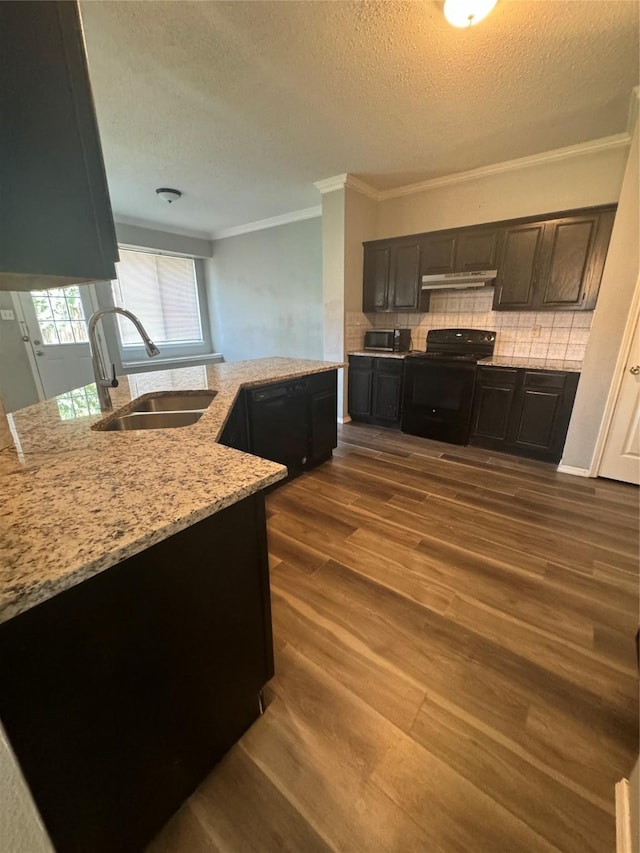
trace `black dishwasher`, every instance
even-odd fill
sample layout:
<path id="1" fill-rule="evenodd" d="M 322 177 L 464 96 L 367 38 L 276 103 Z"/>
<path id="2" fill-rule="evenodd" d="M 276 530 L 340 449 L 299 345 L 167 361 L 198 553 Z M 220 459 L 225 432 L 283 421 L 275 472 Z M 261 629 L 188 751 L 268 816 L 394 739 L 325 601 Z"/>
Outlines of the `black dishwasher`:
<path id="1" fill-rule="evenodd" d="M 249 406 L 250 452 L 261 457 L 286 465 L 290 474 L 299 473 L 303 468 L 309 454 L 309 432 L 310 422 L 308 381 L 304 379 L 286 383 L 263 387 L 249 392 Z"/>

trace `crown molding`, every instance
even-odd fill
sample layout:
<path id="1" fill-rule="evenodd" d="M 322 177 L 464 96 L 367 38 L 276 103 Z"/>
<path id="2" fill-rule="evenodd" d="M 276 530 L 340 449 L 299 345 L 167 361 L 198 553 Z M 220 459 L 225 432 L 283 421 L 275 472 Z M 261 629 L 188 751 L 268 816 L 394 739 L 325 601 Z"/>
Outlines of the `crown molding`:
<path id="1" fill-rule="evenodd" d="M 322 215 L 322 207 L 320 205 L 303 209 L 261 220 L 254 221 L 243 225 L 227 228 L 212 233 L 211 239 L 217 240 L 280 226 L 283 225 L 319 217 Z"/>
<path id="2" fill-rule="evenodd" d="M 631 136 L 626 132 L 570 146 L 495 164 L 481 167 L 475 169 L 379 192 L 377 197 L 380 201 L 421 192 L 440 187 L 459 183 L 551 162 L 560 161 L 592 153 L 626 147 L 630 144 Z"/>
<path id="3" fill-rule="evenodd" d="M 348 173 L 346 173 L 314 182 L 314 186 L 323 194 L 346 188 L 350 188 L 378 202 L 380 194 L 379 191 L 360 179 L 359 179 Z"/>
<path id="4" fill-rule="evenodd" d="M 334 176 L 314 182 L 314 185 L 322 195 L 323 194 L 345 188 L 348 175 L 345 173 L 343 174 Z"/>
<path id="5" fill-rule="evenodd" d="M 380 197 L 380 192 L 362 180 L 357 178 L 352 175 L 348 174 L 345 186 L 354 190 L 367 197 L 376 201 L 379 201 Z"/>

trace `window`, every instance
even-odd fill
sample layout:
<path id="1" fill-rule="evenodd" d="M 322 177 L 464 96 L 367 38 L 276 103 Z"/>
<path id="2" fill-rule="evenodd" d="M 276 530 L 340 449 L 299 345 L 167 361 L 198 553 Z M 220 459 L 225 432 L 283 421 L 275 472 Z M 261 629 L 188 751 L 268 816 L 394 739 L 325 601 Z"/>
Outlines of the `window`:
<path id="1" fill-rule="evenodd" d="M 120 261 L 117 267 L 117 279 L 112 283 L 114 304 L 130 311 L 139 318 L 152 339 L 161 348 L 161 357 L 196 355 L 211 352 L 204 289 L 198 279 L 197 263 L 194 259 L 120 248 Z M 146 358 L 137 330 L 127 318 L 116 315 L 124 363 Z"/>
<path id="2" fill-rule="evenodd" d="M 62 288 L 49 290 L 31 291 L 32 302 L 43 343 L 47 345 L 82 343 L 88 342 L 88 335 L 85 314 L 81 296 L 78 286 L 70 286 Z"/>

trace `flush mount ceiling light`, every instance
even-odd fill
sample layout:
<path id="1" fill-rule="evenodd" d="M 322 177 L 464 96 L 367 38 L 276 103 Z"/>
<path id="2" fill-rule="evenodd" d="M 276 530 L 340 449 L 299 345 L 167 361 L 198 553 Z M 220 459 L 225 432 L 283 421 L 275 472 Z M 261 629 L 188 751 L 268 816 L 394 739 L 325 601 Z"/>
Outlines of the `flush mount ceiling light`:
<path id="1" fill-rule="evenodd" d="M 175 189 L 162 187 L 155 190 L 159 197 L 163 199 L 170 204 L 175 201 L 181 198 L 182 193 Z"/>
<path id="2" fill-rule="evenodd" d="M 445 16 L 448 22 L 456 27 L 462 28 L 466 28 L 476 24 L 483 19 L 489 14 L 496 4 L 498 0 L 445 0 L 443 10 Z"/>

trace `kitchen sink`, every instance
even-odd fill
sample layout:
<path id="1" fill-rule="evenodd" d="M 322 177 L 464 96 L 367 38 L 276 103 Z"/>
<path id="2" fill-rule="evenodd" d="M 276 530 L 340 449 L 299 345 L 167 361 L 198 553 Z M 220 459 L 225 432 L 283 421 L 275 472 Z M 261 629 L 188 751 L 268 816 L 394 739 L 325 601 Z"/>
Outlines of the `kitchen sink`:
<path id="1" fill-rule="evenodd" d="M 135 413 L 180 412 L 197 410 L 202 411 L 208 407 L 216 395 L 218 391 L 198 391 L 196 392 L 158 392 L 158 394 L 148 396 L 131 407 L 130 412 Z"/>
<path id="2" fill-rule="evenodd" d="M 106 423 L 96 424 L 96 429 L 103 431 L 120 431 L 173 428 L 186 426 L 196 423 L 202 415 L 204 410 L 197 411 L 173 411 L 151 412 L 135 412 L 124 415 Z"/>

